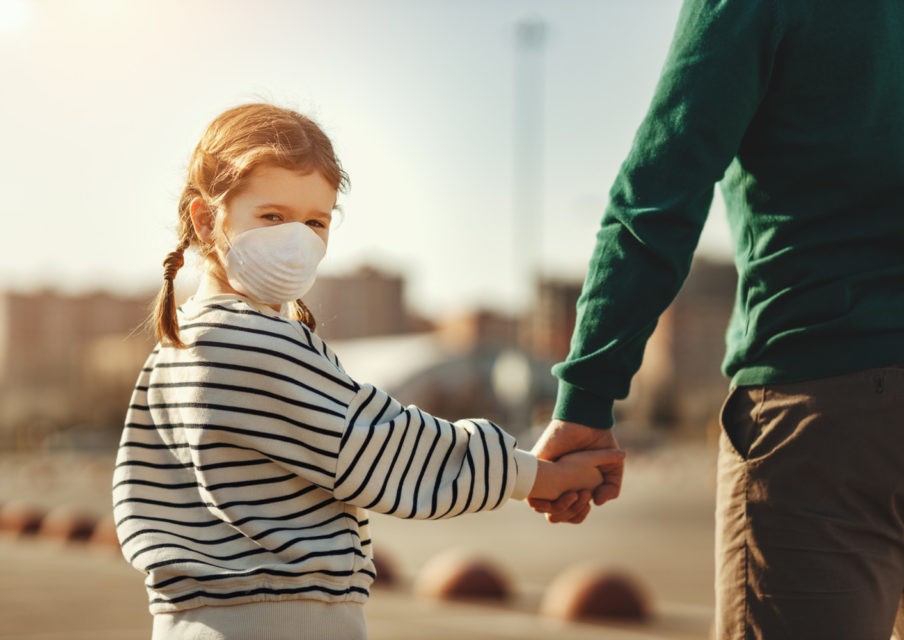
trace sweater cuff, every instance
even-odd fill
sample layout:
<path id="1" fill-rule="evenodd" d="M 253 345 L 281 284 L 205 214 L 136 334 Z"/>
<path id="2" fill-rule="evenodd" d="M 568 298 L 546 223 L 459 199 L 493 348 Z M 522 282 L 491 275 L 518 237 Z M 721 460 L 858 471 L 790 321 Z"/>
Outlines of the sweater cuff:
<path id="1" fill-rule="evenodd" d="M 511 499 L 520 500 L 527 498 L 535 482 L 538 463 L 536 458 L 533 453 L 518 449 L 514 449 L 514 459 L 516 467 L 516 476 L 514 489 L 511 495 Z"/>
<path id="2" fill-rule="evenodd" d="M 594 428 L 605 429 L 611 428 L 614 424 L 613 405 L 615 400 L 598 396 L 563 380 L 559 380 L 557 399 L 553 414 L 553 418 Z"/>

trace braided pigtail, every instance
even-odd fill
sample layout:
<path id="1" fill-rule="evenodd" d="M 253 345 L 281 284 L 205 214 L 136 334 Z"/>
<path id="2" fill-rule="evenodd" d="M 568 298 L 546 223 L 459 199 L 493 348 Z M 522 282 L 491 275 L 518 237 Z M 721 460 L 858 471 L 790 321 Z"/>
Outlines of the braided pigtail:
<path id="1" fill-rule="evenodd" d="M 300 321 L 309 327 L 311 331 L 316 332 L 316 320 L 313 314 L 301 299 L 297 299 L 290 305 L 290 314 L 293 319 Z"/>
<path id="2" fill-rule="evenodd" d="M 186 347 L 179 335 L 179 330 L 176 312 L 174 282 L 177 272 L 184 264 L 184 253 L 190 243 L 185 239 L 179 243 L 175 250 L 169 253 L 163 262 L 164 272 L 164 283 L 156 299 L 152 320 L 156 339 L 162 344 L 168 344 L 180 348 Z"/>
<path id="3" fill-rule="evenodd" d="M 197 238 L 191 221 L 190 210 L 191 201 L 198 195 L 198 190 L 188 187 L 183 191 L 179 204 L 179 242 L 175 249 L 169 253 L 163 261 L 164 273 L 164 282 L 157 296 L 149 322 L 157 340 L 162 344 L 183 348 L 186 346 L 180 338 L 176 309 L 174 281 L 179 270 L 185 263 L 184 253 Z"/>

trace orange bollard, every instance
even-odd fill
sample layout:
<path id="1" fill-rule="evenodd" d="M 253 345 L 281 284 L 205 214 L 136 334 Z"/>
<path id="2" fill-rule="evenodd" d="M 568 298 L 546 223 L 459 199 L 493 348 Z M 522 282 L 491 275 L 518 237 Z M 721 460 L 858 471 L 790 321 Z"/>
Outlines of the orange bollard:
<path id="1" fill-rule="evenodd" d="M 508 577 L 502 569 L 492 562 L 484 558 L 459 551 L 451 551 L 435 557 L 424 566 L 417 577 L 414 588 L 416 594 L 438 599 L 479 600 L 502 601 L 508 600 L 511 595 Z"/>
<path id="2" fill-rule="evenodd" d="M 552 582 L 545 592 L 540 609 L 541 615 L 568 620 L 616 619 L 645 620 L 651 617 L 649 599 L 645 591 L 638 582 L 623 572 L 602 570 L 582 567 L 576 567 L 564 572 Z"/>
<path id="3" fill-rule="evenodd" d="M 18 536 L 25 535 L 34 535 L 39 531 L 46 512 L 41 508 L 22 502 L 11 502 L 0 508 L 0 531 L 5 531 Z"/>
<path id="4" fill-rule="evenodd" d="M 116 531 L 115 522 L 113 516 L 109 515 L 99 520 L 96 525 L 88 541 L 92 544 L 117 550 L 119 550 L 120 546 Z"/>
<path id="5" fill-rule="evenodd" d="M 97 524 L 97 517 L 72 507 L 64 506 L 52 510 L 45 516 L 39 531 L 40 535 L 65 542 L 87 542 L 92 535 Z"/>
<path id="6" fill-rule="evenodd" d="M 380 551 L 374 550 L 373 560 L 377 576 L 374 582 L 374 587 L 381 588 L 391 588 L 397 586 L 399 579 L 399 575 L 396 569 L 396 562 L 384 551 Z"/>

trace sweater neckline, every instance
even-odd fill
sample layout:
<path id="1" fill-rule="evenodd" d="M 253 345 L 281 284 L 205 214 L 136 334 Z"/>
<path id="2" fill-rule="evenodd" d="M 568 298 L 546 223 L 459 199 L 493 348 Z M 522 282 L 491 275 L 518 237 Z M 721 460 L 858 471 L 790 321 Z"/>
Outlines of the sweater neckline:
<path id="1" fill-rule="evenodd" d="M 203 309 L 215 304 L 233 303 L 237 302 L 243 304 L 264 315 L 276 318 L 284 318 L 282 311 L 286 308 L 284 304 L 279 312 L 267 305 L 259 303 L 239 294 L 223 293 L 200 298 L 190 297 L 182 306 L 182 310 L 189 316 L 194 316 Z"/>

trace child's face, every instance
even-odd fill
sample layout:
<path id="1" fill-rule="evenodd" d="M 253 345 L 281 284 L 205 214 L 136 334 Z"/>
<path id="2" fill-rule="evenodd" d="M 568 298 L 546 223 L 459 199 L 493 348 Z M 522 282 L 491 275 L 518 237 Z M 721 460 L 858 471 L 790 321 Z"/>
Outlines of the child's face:
<path id="1" fill-rule="evenodd" d="M 256 168 L 247 176 L 245 186 L 230 199 L 225 208 L 224 230 L 230 238 L 254 228 L 282 224 L 288 222 L 299 222 L 308 225 L 327 245 L 333 210 L 336 204 L 337 192 L 318 172 L 304 174 L 274 166 L 263 165 Z"/>

